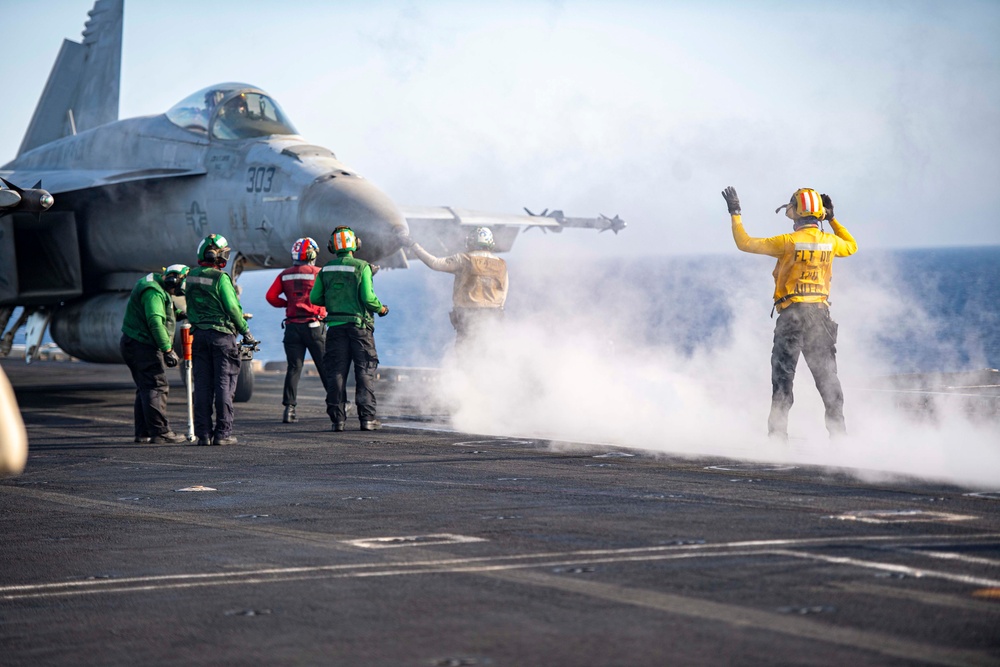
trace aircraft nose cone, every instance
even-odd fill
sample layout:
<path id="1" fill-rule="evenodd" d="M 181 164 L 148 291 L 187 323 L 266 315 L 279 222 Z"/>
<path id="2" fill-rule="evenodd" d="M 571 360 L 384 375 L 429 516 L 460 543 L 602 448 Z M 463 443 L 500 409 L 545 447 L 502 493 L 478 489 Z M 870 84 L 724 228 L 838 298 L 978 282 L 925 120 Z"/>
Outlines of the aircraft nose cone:
<path id="1" fill-rule="evenodd" d="M 347 226 L 354 230 L 362 245 L 355 255 L 365 260 L 375 262 L 397 251 L 400 246 L 398 235 L 400 231 L 407 232 L 408 228 L 404 217 L 393 201 L 379 189 L 365 179 L 346 171 L 336 171 L 318 178 L 307 187 L 300 201 L 300 226 L 307 234 L 316 238 L 323 251 L 334 227 Z"/>

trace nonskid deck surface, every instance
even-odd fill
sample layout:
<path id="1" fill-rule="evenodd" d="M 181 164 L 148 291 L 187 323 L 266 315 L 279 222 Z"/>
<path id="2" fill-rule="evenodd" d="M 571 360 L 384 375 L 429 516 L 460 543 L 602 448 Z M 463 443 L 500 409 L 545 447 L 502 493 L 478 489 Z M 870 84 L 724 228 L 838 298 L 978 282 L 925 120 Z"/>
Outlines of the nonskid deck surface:
<path id="1" fill-rule="evenodd" d="M 66 363 L 23 364 L 8 360 L 2 365 L 14 385 L 29 433 L 30 457 L 24 474 L 0 482 L 0 636 L 5 664 L 336 664 L 353 665 L 998 664 L 1000 658 L 1000 488 L 970 489 L 911 481 L 868 483 L 837 471 L 712 459 L 675 458 L 628 449 L 453 432 L 443 415 L 419 415 L 385 383 L 380 389 L 381 432 L 330 431 L 318 378 L 302 378 L 297 424 L 281 424 L 281 373 L 258 373 L 253 400 L 236 408 L 238 445 L 223 448 L 132 443 L 132 385 L 125 367 Z M 186 422 L 179 384 L 171 393 L 170 418 L 177 430 Z"/>

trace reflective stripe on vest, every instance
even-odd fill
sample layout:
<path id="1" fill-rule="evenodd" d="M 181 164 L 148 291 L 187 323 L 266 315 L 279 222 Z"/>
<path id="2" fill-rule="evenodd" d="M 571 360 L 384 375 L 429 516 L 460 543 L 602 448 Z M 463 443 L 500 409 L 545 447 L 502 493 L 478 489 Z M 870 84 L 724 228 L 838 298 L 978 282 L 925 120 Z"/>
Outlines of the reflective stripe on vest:
<path id="1" fill-rule="evenodd" d="M 190 284 L 190 283 L 203 285 L 208 286 L 212 286 L 216 283 L 213 279 L 199 276 L 195 276 L 186 278 L 186 282 Z"/>
<path id="2" fill-rule="evenodd" d="M 358 291 L 360 285 L 361 273 L 367 264 L 358 260 L 349 264 L 329 264 L 323 267 L 321 271 L 328 274 L 324 280 L 325 296 L 325 304 L 327 312 L 326 322 L 330 324 L 337 323 L 352 323 L 357 326 L 362 326 L 370 317 L 360 302 Z"/>
<path id="3" fill-rule="evenodd" d="M 815 251 L 833 251 L 833 244 L 827 243 L 795 243 L 795 250 L 800 251 L 800 250 Z"/>

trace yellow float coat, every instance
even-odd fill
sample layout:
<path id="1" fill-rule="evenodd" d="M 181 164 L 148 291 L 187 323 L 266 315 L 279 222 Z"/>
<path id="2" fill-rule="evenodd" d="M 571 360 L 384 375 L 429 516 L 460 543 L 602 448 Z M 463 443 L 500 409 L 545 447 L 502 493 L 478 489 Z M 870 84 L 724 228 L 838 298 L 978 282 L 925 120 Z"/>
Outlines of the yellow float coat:
<path id="1" fill-rule="evenodd" d="M 742 251 L 776 257 L 777 261 L 773 274 L 775 281 L 774 301 L 779 311 L 796 302 L 826 303 L 830 292 L 833 258 L 849 256 L 857 251 L 857 243 L 848 231 L 836 219 L 830 220 L 833 233 L 822 232 L 818 227 L 805 227 L 790 233 L 764 238 L 750 237 L 744 228 L 739 214 L 732 215 L 732 233 L 737 246 Z"/>

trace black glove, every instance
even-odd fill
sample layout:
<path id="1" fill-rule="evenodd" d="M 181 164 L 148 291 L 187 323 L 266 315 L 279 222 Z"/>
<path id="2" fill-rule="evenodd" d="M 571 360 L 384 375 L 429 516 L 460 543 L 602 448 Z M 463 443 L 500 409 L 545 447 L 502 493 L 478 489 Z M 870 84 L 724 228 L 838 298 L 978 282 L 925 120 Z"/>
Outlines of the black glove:
<path id="1" fill-rule="evenodd" d="M 259 344 L 259 342 L 253 336 L 251 332 L 248 331 L 242 336 L 241 345 L 249 347 L 253 347 Z"/>
<path id="2" fill-rule="evenodd" d="M 722 190 L 722 195 L 725 199 L 727 203 L 729 213 L 732 215 L 739 215 L 741 212 L 738 196 L 735 190 L 732 186 L 727 186 L 723 192 Z"/>
<path id="3" fill-rule="evenodd" d="M 829 195 L 825 194 L 821 194 L 821 198 L 825 211 L 825 215 L 824 220 L 832 220 L 834 217 L 834 210 L 833 206 L 832 201 Z"/>
<path id="4" fill-rule="evenodd" d="M 163 353 L 163 358 L 165 366 L 169 368 L 173 368 L 177 366 L 180 360 L 177 354 L 176 354 L 172 349 L 168 351 Z"/>
<path id="5" fill-rule="evenodd" d="M 388 306 L 383 304 L 382 308 L 378 311 L 378 316 L 382 317 L 386 316 L 388 314 L 389 310 Z"/>

